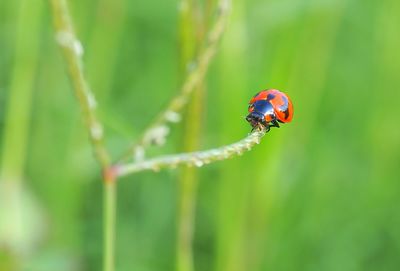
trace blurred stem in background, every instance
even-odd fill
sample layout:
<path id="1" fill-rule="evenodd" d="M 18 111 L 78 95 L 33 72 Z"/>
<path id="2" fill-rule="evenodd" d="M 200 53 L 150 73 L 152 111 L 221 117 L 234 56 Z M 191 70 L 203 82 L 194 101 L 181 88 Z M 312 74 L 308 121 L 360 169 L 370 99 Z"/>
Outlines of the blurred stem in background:
<path id="1" fill-rule="evenodd" d="M 193 252 L 193 238 L 195 223 L 196 198 L 198 182 L 198 170 L 194 167 L 185 167 L 180 171 L 179 182 L 178 216 L 177 243 L 177 255 L 176 271 L 194 271 Z M 180 41 L 180 69 L 183 76 L 190 69 L 203 38 L 204 34 L 204 28 L 203 11 L 198 0 L 180 0 L 180 19 L 179 23 Z M 203 107 L 203 100 L 205 87 L 204 82 L 198 85 L 194 91 L 192 98 L 188 105 L 184 120 L 184 126 L 182 136 L 182 152 L 190 152 L 200 148 L 201 122 L 202 124 L 201 111 Z"/>
<path id="2" fill-rule="evenodd" d="M 98 98 L 102 104 L 107 100 L 111 89 L 113 75 L 116 70 L 115 63 L 117 59 L 118 49 L 121 42 L 122 33 L 124 29 L 124 25 L 126 4 L 123 0 L 112 1 L 104 0 L 100 0 L 97 5 L 97 10 L 93 29 L 88 41 L 86 62 L 87 71 L 87 77 Z M 105 36 L 107 37 L 107 42 L 103 41 Z"/>
<path id="3" fill-rule="evenodd" d="M 29 124 L 31 111 L 32 97 L 32 92 L 35 81 L 35 72 L 37 68 L 39 39 L 39 31 L 42 6 L 36 0 L 33 5 L 30 1 L 23 1 L 19 6 L 17 31 L 16 35 L 14 64 L 10 86 L 4 133 L 3 144 L 3 150 L 1 164 L 1 177 L 16 182 L 20 181 L 22 177 L 26 158 L 27 146 L 27 137 L 29 134 Z"/>
<path id="4" fill-rule="evenodd" d="M 248 249 L 246 245 L 247 237 L 247 204 L 249 197 L 249 187 L 252 182 L 251 178 L 253 173 L 248 171 L 249 167 L 244 166 L 241 159 L 226 162 L 221 168 L 219 175 L 218 189 L 217 222 L 215 271 L 243 271 L 252 270 L 249 266 L 245 255 Z M 219 117 L 221 118 L 218 133 L 222 140 L 229 138 L 245 127 L 247 128 L 244 118 L 240 119 L 240 117 L 233 122 L 227 121 L 235 117 L 244 116 L 247 102 L 249 98 L 246 94 L 249 88 L 248 80 L 249 72 L 248 58 L 254 45 L 248 44 L 248 36 L 245 12 L 247 8 L 247 1 L 235 0 L 235 7 L 232 11 L 229 27 L 221 45 L 221 53 L 217 63 L 219 87 L 217 100 L 221 106 L 229 102 L 229 106 L 224 106 L 223 110 L 218 110 Z M 233 92 L 236 96 L 230 99 Z"/>
<path id="5" fill-rule="evenodd" d="M 1 249 L 6 248 L 12 257 L 18 257 L 14 262 L 18 265 L 22 265 L 21 258 L 34 251 L 34 246 L 33 242 L 37 234 L 34 230 L 35 221 L 30 221 L 32 228 L 25 230 L 23 226 L 28 215 L 30 219 L 35 215 L 26 212 L 24 202 L 28 195 L 22 181 L 25 176 L 25 165 L 27 154 L 28 139 L 31 114 L 32 97 L 38 63 L 42 6 L 41 1 L 29 1 L 25 0 L 16 5 L 8 7 L 17 9 L 17 21 L 14 57 L 9 90 L 3 139 L 3 151 L 1 155 L 0 194 L 0 208 L 8 208 L 0 211 L 0 237 Z M 1 265 L 7 261 L 1 261 L 0 270 L 13 270 L 13 267 Z"/>

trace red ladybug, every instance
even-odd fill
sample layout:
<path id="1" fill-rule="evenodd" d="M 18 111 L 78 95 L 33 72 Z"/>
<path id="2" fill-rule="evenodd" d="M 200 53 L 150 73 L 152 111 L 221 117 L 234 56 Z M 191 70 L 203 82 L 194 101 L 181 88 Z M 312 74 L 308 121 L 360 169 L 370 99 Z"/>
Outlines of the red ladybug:
<path id="1" fill-rule="evenodd" d="M 275 89 L 271 89 L 267 90 L 264 90 L 258 93 L 250 100 L 248 109 L 249 113 L 246 118 L 246 119 L 254 129 L 261 126 L 265 127 L 266 130 L 269 131 L 270 127 L 280 127 L 278 123 L 287 123 L 291 121 L 293 116 L 293 107 L 292 103 L 290 99 L 286 94 Z"/>

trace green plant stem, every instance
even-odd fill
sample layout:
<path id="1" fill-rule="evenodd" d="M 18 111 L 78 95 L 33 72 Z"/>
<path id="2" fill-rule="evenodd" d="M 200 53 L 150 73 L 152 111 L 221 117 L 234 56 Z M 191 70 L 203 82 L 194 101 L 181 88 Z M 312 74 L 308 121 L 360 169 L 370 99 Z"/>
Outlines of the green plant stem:
<path id="1" fill-rule="evenodd" d="M 177 244 L 177 271 L 191 271 L 195 270 L 193 246 L 193 241 L 195 230 L 196 204 L 198 181 L 198 170 L 194 167 L 186 167 L 181 170 L 179 178 L 179 189 L 178 221 Z M 180 5 L 181 7 L 180 33 L 181 47 L 181 63 L 183 73 L 194 58 L 200 51 L 206 28 L 209 23 L 210 15 L 212 4 L 210 0 L 207 1 L 206 5 L 202 10 L 200 1 L 192 0 L 182 0 Z M 184 120 L 184 127 L 182 143 L 184 152 L 193 151 L 200 148 L 200 139 L 202 124 L 202 114 L 204 106 L 204 97 L 206 89 L 206 84 L 204 79 L 193 90 L 192 99 L 188 105 Z"/>
<path id="2" fill-rule="evenodd" d="M 24 205 L 25 197 L 28 191 L 24 186 L 25 170 L 25 165 L 28 149 L 27 147 L 29 140 L 32 100 L 39 57 L 40 34 L 43 6 L 41 1 L 31 0 L 25 0 L 8 7 L 3 6 L 8 13 L 14 8 L 18 9 L 16 18 L 15 41 L 6 41 L 15 43 L 12 70 L 10 74 L 10 84 L 6 88 L 8 92 L 8 99 L 5 113 L 1 159 L 0 172 L 0 207 L 2 207 L 0 211 L 0 256 L 7 256 L 0 260 L 0 270 L 20 270 L 25 262 L 26 258 L 36 247 L 26 235 L 26 224 L 30 222 L 26 220 L 27 209 Z M 6 254 L 4 249 L 9 250 Z M 34 230 L 29 233 L 36 233 Z"/>
<path id="3" fill-rule="evenodd" d="M 10 180 L 18 181 L 21 177 L 24 167 L 27 147 L 27 136 L 29 133 L 29 123 L 31 112 L 31 100 L 33 92 L 33 87 L 35 83 L 35 72 L 37 69 L 39 41 L 39 30 L 42 10 L 42 6 L 40 1 L 24 1 L 19 5 L 17 31 L 15 45 L 15 53 L 14 62 L 9 89 L 9 101 L 7 107 L 3 140 L 3 150 L 1 160 L 1 177 Z"/>
<path id="4" fill-rule="evenodd" d="M 104 222 L 103 226 L 104 236 L 104 265 L 103 267 L 105 271 L 111 271 L 115 270 L 115 241 L 116 207 L 116 193 L 115 176 L 112 169 L 108 152 L 103 143 L 103 129 L 102 125 L 98 120 L 95 113 L 96 105 L 96 100 L 88 85 L 84 76 L 82 58 L 83 48 L 80 42 L 76 37 L 73 28 L 70 14 L 65 0 L 49 0 L 53 17 L 56 39 L 63 53 L 75 94 L 77 98 L 84 117 L 89 136 L 94 152 L 95 157 L 101 166 L 104 173 Z"/>
<path id="5" fill-rule="evenodd" d="M 185 168 L 182 172 L 180 180 L 179 203 L 178 215 L 177 260 L 177 271 L 190 271 L 194 270 L 193 255 L 193 240 L 195 216 L 196 198 L 196 194 L 198 181 L 195 170 L 194 168 Z"/>
<path id="6" fill-rule="evenodd" d="M 191 271 L 195 270 L 193 255 L 193 239 L 195 228 L 196 201 L 198 182 L 198 170 L 193 167 L 186 167 L 181 170 L 179 177 L 179 187 L 177 241 L 177 248 L 176 255 L 177 259 L 176 268 L 177 271 Z M 193 0 L 181 0 L 180 5 L 180 43 L 181 69 L 183 75 L 189 66 L 200 47 L 204 38 L 205 19 L 205 13 L 200 7 L 199 1 Z M 194 90 L 184 118 L 184 125 L 182 142 L 183 146 L 183 151 L 188 152 L 198 149 L 200 145 L 200 137 L 201 131 L 202 115 L 204 100 L 205 83 L 203 82 L 197 86 Z"/>
<path id="7" fill-rule="evenodd" d="M 104 191 L 103 216 L 103 221 L 104 229 L 103 234 L 104 246 L 103 265 L 104 271 L 115 271 L 115 258 L 114 254 L 115 248 L 115 236 L 116 228 L 115 230 L 116 222 L 116 200 L 117 196 L 116 185 L 115 181 L 110 182 L 105 182 L 103 187 Z"/>
<path id="8" fill-rule="evenodd" d="M 163 168 L 175 168 L 180 165 L 195 166 L 200 167 L 209 163 L 230 158 L 241 155 L 246 151 L 251 150 L 255 145 L 260 143 L 261 138 L 265 135 L 266 131 L 264 129 L 255 131 L 243 139 L 235 143 L 217 148 L 202 151 L 183 153 L 162 156 L 154 158 L 131 163 L 114 166 L 115 176 L 124 176 L 142 171 L 149 170 L 158 171 Z"/>
<path id="9" fill-rule="evenodd" d="M 109 167 L 110 163 L 109 155 L 103 143 L 103 128 L 101 124 L 97 119 L 95 114 L 96 102 L 95 98 L 88 85 L 84 77 L 82 60 L 83 48 L 79 40 L 76 38 L 67 5 L 65 0 L 49 0 L 52 10 L 56 39 L 63 53 L 67 66 L 69 75 L 72 82 L 74 91 L 80 105 L 84 117 L 96 158 L 104 170 Z"/>

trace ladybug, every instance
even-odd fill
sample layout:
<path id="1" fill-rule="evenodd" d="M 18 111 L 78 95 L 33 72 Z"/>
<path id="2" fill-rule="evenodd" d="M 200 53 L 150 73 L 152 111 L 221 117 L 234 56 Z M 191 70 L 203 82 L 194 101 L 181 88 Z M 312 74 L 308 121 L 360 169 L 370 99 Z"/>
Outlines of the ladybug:
<path id="1" fill-rule="evenodd" d="M 278 123 L 287 123 L 291 121 L 293 116 L 293 106 L 291 101 L 289 97 L 284 93 L 278 90 L 274 89 L 270 89 L 268 90 L 264 90 L 258 93 L 251 99 L 249 103 L 248 110 L 249 114 L 247 115 L 246 119 L 254 129 L 259 128 L 265 128 L 268 132 L 270 129 L 270 127 L 280 127 Z"/>

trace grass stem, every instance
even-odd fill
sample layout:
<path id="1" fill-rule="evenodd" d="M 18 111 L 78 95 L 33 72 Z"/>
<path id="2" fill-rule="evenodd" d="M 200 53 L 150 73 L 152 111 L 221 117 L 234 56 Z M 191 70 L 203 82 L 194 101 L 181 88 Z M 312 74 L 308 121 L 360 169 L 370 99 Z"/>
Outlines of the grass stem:
<path id="1" fill-rule="evenodd" d="M 174 168 L 180 165 L 183 165 L 200 167 L 206 164 L 216 161 L 228 159 L 242 154 L 243 152 L 251 150 L 254 146 L 260 142 L 261 138 L 265 135 L 266 131 L 264 130 L 256 130 L 245 138 L 235 143 L 228 145 L 203 151 L 192 152 L 167 155 L 131 163 L 115 166 L 116 175 L 123 176 L 142 171 L 149 170 L 158 171 L 163 168 Z"/>
<path id="2" fill-rule="evenodd" d="M 83 46 L 76 37 L 73 28 L 71 17 L 69 13 L 67 4 L 65 0 L 49 0 L 51 8 L 54 24 L 56 40 L 62 50 L 74 91 L 80 105 L 93 149 L 95 157 L 106 174 L 104 174 L 104 186 L 103 227 L 104 243 L 103 247 L 104 251 L 104 265 L 103 267 L 105 271 L 111 271 L 115 270 L 115 246 L 116 202 L 116 190 L 115 177 L 110 166 L 110 161 L 109 154 L 103 142 L 103 128 L 95 113 L 97 103 L 94 95 L 91 91 L 83 73 L 83 64 L 82 60 L 83 50 Z"/>
<path id="3" fill-rule="evenodd" d="M 103 236 L 104 243 L 103 268 L 104 271 L 115 271 L 115 246 L 116 218 L 116 201 L 117 197 L 116 184 L 114 180 L 109 182 L 105 182 L 103 187 L 104 191 L 103 214 L 103 223 L 104 227 Z"/>

